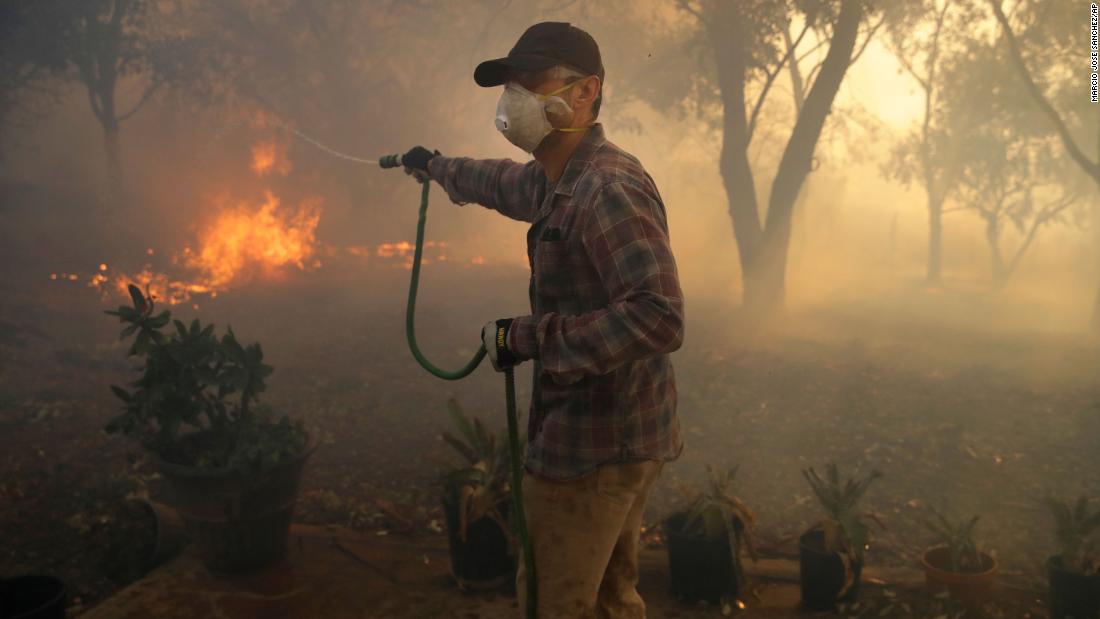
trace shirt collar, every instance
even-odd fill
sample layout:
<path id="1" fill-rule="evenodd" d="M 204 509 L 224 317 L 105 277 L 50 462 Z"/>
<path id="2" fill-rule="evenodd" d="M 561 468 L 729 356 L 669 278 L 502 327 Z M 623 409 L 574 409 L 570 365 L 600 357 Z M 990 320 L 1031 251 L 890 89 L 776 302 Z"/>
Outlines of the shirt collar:
<path id="1" fill-rule="evenodd" d="M 606 141 L 601 123 L 595 123 L 585 134 L 571 155 L 562 174 L 555 186 L 554 193 L 562 195 L 572 196 L 575 188 L 583 173 L 593 159 L 595 154 Z"/>

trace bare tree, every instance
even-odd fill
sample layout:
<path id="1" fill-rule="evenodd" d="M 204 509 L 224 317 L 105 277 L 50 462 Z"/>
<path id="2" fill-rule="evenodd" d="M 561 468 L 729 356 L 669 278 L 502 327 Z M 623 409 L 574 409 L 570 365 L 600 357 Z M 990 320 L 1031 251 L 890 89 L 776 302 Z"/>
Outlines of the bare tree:
<path id="1" fill-rule="evenodd" d="M 926 278 L 929 284 L 936 285 L 941 282 L 943 255 L 942 242 L 944 203 L 956 180 L 957 165 L 944 155 L 953 151 L 945 141 L 948 137 L 939 128 L 937 109 L 941 86 L 940 73 L 943 59 L 952 46 L 950 40 L 965 32 L 975 13 L 973 5 L 965 0 L 921 0 L 890 5 L 890 9 L 897 13 L 889 22 L 885 41 L 907 74 L 917 82 L 923 95 L 923 113 L 918 125 L 895 147 L 892 159 L 886 169 L 890 175 L 906 184 L 918 179 L 925 193 L 928 218 L 928 242 Z"/>

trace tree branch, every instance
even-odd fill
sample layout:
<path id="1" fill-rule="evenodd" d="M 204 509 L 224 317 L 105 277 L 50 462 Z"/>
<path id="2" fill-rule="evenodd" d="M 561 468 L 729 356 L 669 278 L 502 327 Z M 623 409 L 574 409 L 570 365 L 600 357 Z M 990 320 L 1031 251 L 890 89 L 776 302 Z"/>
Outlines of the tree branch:
<path id="1" fill-rule="evenodd" d="M 160 79 L 155 79 L 145 90 L 140 99 L 130 111 L 117 117 L 115 121 L 120 123 L 137 113 L 155 92 L 157 90 L 164 84 L 164 81 Z"/>
<path id="2" fill-rule="evenodd" d="M 828 39 L 822 39 L 816 44 L 810 48 L 803 54 L 797 57 L 797 61 L 800 62 L 811 54 L 825 45 L 828 41 Z"/>
<path id="3" fill-rule="evenodd" d="M 92 84 L 87 82 L 86 89 L 88 95 L 90 106 L 96 118 L 103 124 L 106 120 L 103 112 L 99 104 Z"/>
<path id="4" fill-rule="evenodd" d="M 74 55 L 73 60 L 77 67 L 86 88 L 89 100 L 89 104 L 95 116 L 101 123 L 104 121 L 101 107 L 95 96 L 97 79 L 94 68 L 94 55 L 91 49 L 92 27 L 87 16 L 80 20 L 83 26 L 83 36 L 79 38 L 81 44 L 78 51 Z"/>
<path id="5" fill-rule="evenodd" d="M 120 28 L 123 17 L 128 11 L 132 0 L 115 0 L 113 4 L 113 10 L 109 21 L 112 29 Z"/>
<path id="6" fill-rule="evenodd" d="M 912 65 L 899 48 L 895 56 L 901 65 L 911 77 L 916 80 L 923 90 L 927 91 L 931 89 L 927 80 L 926 80 L 918 74 Z"/>
<path id="7" fill-rule="evenodd" d="M 807 91 L 812 90 L 813 86 L 820 69 L 825 61 L 820 62 L 812 68 L 809 74 L 807 74 L 805 82 L 807 86 Z"/>
<path id="8" fill-rule="evenodd" d="M 868 32 L 866 37 L 862 44 L 858 47 L 851 60 L 851 64 L 854 65 L 867 47 L 869 43 L 873 38 L 876 32 L 882 27 L 885 22 L 885 14 Z"/>
<path id="9" fill-rule="evenodd" d="M 784 66 L 791 57 L 793 52 L 808 30 L 808 23 L 777 64 L 774 71 L 766 71 L 766 78 L 764 86 L 754 105 L 751 113 L 747 131 L 747 142 L 751 143 L 758 115 L 769 91 L 775 79 Z"/>
<path id="10" fill-rule="evenodd" d="M 1014 254 L 1006 269 L 1006 277 L 1012 274 L 1037 235 L 1038 229 L 1047 222 L 1054 218 L 1057 214 L 1073 205 L 1077 200 L 1078 196 L 1071 194 L 1064 194 L 1061 198 L 1043 208 L 1039 214 L 1035 217 L 1024 241 Z"/>
<path id="11" fill-rule="evenodd" d="M 788 64 L 791 81 L 792 93 L 795 101 L 796 115 L 800 113 L 804 104 L 805 94 L 803 87 L 803 82 L 798 63 L 792 60 Z M 809 24 L 807 23 L 802 33 L 800 33 L 796 40 L 792 41 L 788 27 L 784 27 L 782 31 L 784 42 L 789 53 L 793 53 L 800 44 L 803 37 L 808 30 Z"/>
<path id="12" fill-rule="evenodd" d="M 771 238 L 789 238 L 791 211 L 802 185 L 811 169 L 813 154 L 824 124 L 849 66 L 863 12 L 862 3 L 858 0 L 842 0 L 840 10 L 835 23 L 829 49 L 821 66 L 820 82 L 815 79 L 808 92 L 802 114 L 798 118 L 788 140 L 773 181 L 765 225 L 765 235 Z"/>
<path id="13" fill-rule="evenodd" d="M 696 17 L 702 25 L 706 26 L 708 22 L 700 11 L 691 4 L 690 0 L 678 0 L 677 4 L 680 9 L 685 11 Z"/>
<path id="14" fill-rule="evenodd" d="M 545 12 L 550 13 L 559 12 L 577 3 L 578 0 L 565 0 L 557 6 L 545 9 L 544 10 Z"/>
<path id="15" fill-rule="evenodd" d="M 1084 154 L 1074 140 L 1063 119 L 1043 94 L 1032 77 L 1025 63 L 1015 35 L 1001 7 L 1001 0 L 988 0 L 1000 25 L 1010 52 L 1010 59 L 1024 83 L 1027 90 L 1041 110 L 1049 118 L 1072 159 L 1088 174 L 1098 183 L 1100 183 L 1100 164 L 1092 161 Z"/>

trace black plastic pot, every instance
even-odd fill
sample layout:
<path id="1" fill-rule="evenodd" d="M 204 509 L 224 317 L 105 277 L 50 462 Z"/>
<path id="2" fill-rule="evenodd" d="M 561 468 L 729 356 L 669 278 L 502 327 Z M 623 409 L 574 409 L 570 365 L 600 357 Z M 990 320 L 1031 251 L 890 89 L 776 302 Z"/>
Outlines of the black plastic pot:
<path id="1" fill-rule="evenodd" d="M 505 585 L 515 577 L 516 561 L 511 551 L 508 538 L 498 522 L 487 516 L 466 524 L 466 541 L 461 539 L 457 501 L 451 492 L 444 492 L 443 507 L 446 521 L 452 571 L 452 575 L 460 586 L 471 589 L 487 589 Z M 498 504 L 498 510 L 503 518 L 507 519 L 511 502 L 511 498 Z"/>
<path id="2" fill-rule="evenodd" d="M 63 581 L 51 576 L 31 574 L 0 580 L 0 619 L 64 619 L 67 594 L 66 586 Z"/>
<path id="3" fill-rule="evenodd" d="M 154 568 L 175 557 L 187 544 L 185 525 L 177 510 L 165 504 L 143 498 L 136 501 L 153 521 L 155 532 L 155 542 L 148 560 L 149 569 Z"/>
<path id="4" fill-rule="evenodd" d="M 230 573 L 261 569 L 284 557 L 302 470 L 306 461 L 316 447 L 313 442 L 299 456 L 260 473 L 249 476 L 232 469 L 205 469 L 175 464 L 153 457 L 157 468 L 167 480 L 170 502 L 177 510 L 184 523 L 187 533 L 207 568 L 216 572 Z"/>
<path id="5" fill-rule="evenodd" d="M 1047 564 L 1049 583 L 1049 606 L 1052 619 L 1062 619 L 1070 617 L 1077 619 L 1096 619 L 1100 614 L 1100 574 L 1086 575 L 1066 570 L 1062 564 L 1062 557 L 1057 555 L 1049 558 Z"/>
<path id="6" fill-rule="evenodd" d="M 672 595 L 686 602 L 692 603 L 702 600 L 714 604 L 721 603 L 722 598 L 735 599 L 739 594 L 739 584 L 733 562 L 728 536 L 724 535 L 716 538 L 688 535 L 681 532 L 686 514 L 678 512 L 665 520 L 664 529 L 666 535 L 670 574 L 670 587 Z"/>
<path id="7" fill-rule="evenodd" d="M 824 531 L 817 527 L 807 531 L 800 536 L 800 575 L 801 603 L 804 608 L 817 611 L 828 611 L 835 610 L 838 603 L 851 603 L 857 601 L 858 597 L 862 564 L 854 562 L 851 566 L 854 578 L 853 584 L 844 595 L 840 596 L 845 580 L 845 569 L 839 553 L 828 553 L 824 551 Z"/>

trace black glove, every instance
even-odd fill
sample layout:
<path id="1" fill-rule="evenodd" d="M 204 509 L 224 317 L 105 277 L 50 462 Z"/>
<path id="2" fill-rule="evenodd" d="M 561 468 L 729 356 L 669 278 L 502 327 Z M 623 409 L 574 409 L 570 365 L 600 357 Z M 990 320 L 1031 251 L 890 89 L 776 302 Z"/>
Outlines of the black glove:
<path id="1" fill-rule="evenodd" d="M 402 156 L 402 164 L 409 172 L 421 172 L 427 176 L 428 171 L 428 163 L 431 159 L 440 154 L 438 150 L 433 152 L 421 146 L 415 146 Z"/>

